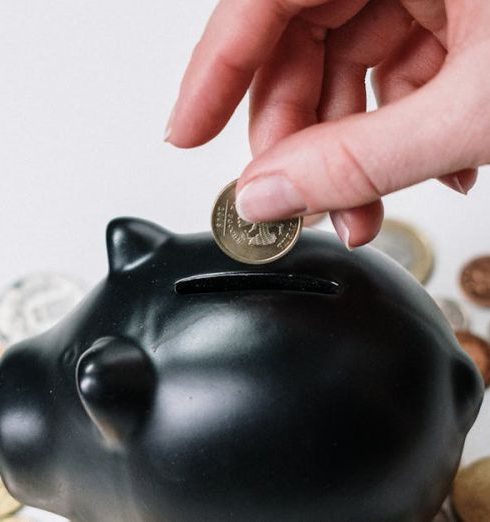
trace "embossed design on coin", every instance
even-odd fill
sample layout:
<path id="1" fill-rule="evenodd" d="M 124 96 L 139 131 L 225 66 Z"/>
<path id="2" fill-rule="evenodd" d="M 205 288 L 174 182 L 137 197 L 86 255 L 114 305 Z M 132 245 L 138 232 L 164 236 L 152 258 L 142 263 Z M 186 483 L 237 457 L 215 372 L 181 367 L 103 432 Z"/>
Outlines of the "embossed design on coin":
<path id="1" fill-rule="evenodd" d="M 462 331 L 467 330 L 469 326 L 469 322 L 467 314 L 463 310 L 462 306 L 454 300 L 448 298 L 440 297 L 436 297 L 435 300 L 437 304 L 448 321 L 454 331 Z"/>
<path id="2" fill-rule="evenodd" d="M 237 181 L 236 180 L 226 186 L 219 195 L 215 203 L 212 215 L 212 230 L 216 242 L 223 252 L 235 260 L 249 264 L 265 264 L 276 260 L 287 254 L 293 248 L 301 233 L 303 219 L 301 217 L 275 222 L 251 223 L 241 219 L 236 210 L 235 203 L 235 190 Z"/>
<path id="3" fill-rule="evenodd" d="M 56 274 L 33 274 L 16 282 L 6 289 L 0 297 L 0 338 L 6 347 L 24 339 L 41 333 L 47 330 L 55 324 L 81 300 L 85 293 L 83 286 L 78 282 Z"/>
<path id="4" fill-rule="evenodd" d="M 457 331 L 455 334 L 462 348 L 467 352 L 479 369 L 487 387 L 490 385 L 490 343 L 478 336 L 468 331 Z"/>
<path id="5" fill-rule="evenodd" d="M 10 495 L 0 478 L 0 519 L 4 520 L 4 518 L 17 512 L 23 506 Z"/>
<path id="6" fill-rule="evenodd" d="M 376 238 L 371 243 L 371 245 L 391 257 L 405 268 L 412 273 L 412 275 L 422 283 L 426 283 L 433 269 L 434 259 L 432 249 L 424 235 L 419 231 L 410 225 L 400 221 L 389 219 L 385 219 L 380 232 Z"/>
<path id="7" fill-rule="evenodd" d="M 490 307 L 490 256 L 484 256 L 472 260 L 462 270 L 460 281 L 462 289 L 466 296 L 476 304 L 486 307 Z"/>

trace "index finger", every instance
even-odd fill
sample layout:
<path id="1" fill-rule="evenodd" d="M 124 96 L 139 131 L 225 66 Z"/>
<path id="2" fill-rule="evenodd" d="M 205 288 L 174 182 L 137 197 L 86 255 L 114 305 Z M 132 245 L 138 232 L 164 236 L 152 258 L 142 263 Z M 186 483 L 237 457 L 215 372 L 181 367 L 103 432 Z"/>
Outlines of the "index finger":
<path id="1" fill-rule="evenodd" d="M 179 96 L 172 115 L 166 140 L 179 147 L 193 147 L 206 142 L 220 132 L 247 91 L 255 72 L 267 59 L 291 19 L 304 8 L 327 3 L 330 0 L 221 0 L 212 15 L 201 39 L 195 48 L 181 85 Z"/>

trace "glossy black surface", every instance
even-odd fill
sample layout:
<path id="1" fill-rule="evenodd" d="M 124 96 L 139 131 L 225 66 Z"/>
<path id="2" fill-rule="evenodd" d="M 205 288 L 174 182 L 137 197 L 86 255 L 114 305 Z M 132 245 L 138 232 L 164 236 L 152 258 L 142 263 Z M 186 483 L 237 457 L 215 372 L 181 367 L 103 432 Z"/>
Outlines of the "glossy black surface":
<path id="1" fill-rule="evenodd" d="M 246 266 L 223 255 L 209 233 L 176 235 L 143 221 L 121 219 L 111 223 L 107 236 L 111 272 L 70 315 L 51 331 L 10 348 L 0 366 L 0 470 L 11 492 L 22 501 L 83 522 L 428 522 L 436 512 L 447 492 L 458 463 L 464 439 L 477 414 L 483 394 L 482 380 L 472 363 L 461 350 L 439 310 L 419 284 L 387 258 L 367 247 L 350 253 L 328 233 L 306 230 L 290 255 L 266 266 Z"/>

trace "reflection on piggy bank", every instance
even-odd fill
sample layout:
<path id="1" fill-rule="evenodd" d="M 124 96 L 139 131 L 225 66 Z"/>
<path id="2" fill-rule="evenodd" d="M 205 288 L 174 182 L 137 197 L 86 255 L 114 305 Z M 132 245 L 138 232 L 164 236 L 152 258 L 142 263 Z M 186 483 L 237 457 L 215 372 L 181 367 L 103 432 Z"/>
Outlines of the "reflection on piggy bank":
<path id="1" fill-rule="evenodd" d="M 448 490 L 458 464 L 465 437 L 477 414 L 483 394 L 483 383 L 472 362 L 462 352 L 436 305 L 415 280 L 383 255 L 368 247 L 350 253 L 329 234 L 306 230 L 291 254 L 267 266 L 247 266 L 228 258 L 218 249 L 209 233 L 177 235 L 142 220 L 117 219 L 108 226 L 109 274 L 68 317 L 48 332 L 10 348 L 0 366 L 0 470 L 10 491 L 21 501 L 82 522 L 427 522 L 435 515 Z"/>

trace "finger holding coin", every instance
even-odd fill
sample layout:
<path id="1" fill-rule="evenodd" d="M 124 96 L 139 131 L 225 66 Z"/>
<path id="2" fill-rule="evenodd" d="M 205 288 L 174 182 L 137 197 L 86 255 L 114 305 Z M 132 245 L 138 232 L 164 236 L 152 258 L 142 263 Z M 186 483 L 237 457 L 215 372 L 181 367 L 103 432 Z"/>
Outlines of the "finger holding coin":
<path id="1" fill-rule="evenodd" d="M 251 223 L 241 219 L 236 210 L 235 196 L 236 180 L 226 186 L 219 195 L 215 203 L 212 214 L 212 230 L 216 243 L 225 254 L 238 261 L 248 264 L 263 264 L 272 262 L 286 255 L 294 246 L 299 238 L 302 228 L 303 220 L 302 216 L 277 222 Z"/>

